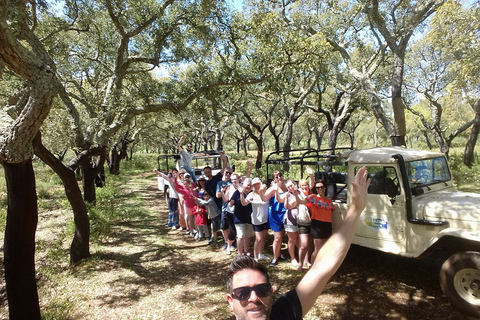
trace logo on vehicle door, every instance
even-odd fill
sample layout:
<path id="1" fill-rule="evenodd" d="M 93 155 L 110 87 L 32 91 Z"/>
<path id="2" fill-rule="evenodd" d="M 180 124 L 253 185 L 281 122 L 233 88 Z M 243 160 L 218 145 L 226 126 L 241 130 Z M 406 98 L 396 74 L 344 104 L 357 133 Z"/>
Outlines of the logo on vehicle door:
<path id="1" fill-rule="evenodd" d="M 363 222 L 368 226 L 375 229 L 388 229 L 388 221 L 385 220 L 380 218 L 376 218 L 369 216 L 365 217 L 364 216 Z"/>

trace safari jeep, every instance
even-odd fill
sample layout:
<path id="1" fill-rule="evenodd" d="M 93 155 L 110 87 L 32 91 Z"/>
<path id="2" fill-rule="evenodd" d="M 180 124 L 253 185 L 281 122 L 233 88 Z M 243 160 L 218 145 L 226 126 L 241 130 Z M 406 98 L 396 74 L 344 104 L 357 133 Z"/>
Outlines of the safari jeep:
<path id="1" fill-rule="evenodd" d="M 406 257 L 419 258 L 434 255 L 444 261 L 440 271 L 440 283 L 444 293 L 454 305 L 464 312 L 480 316 L 480 194 L 457 192 L 454 188 L 451 174 L 446 157 L 441 153 L 414 150 L 401 147 L 387 147 L 362 150 L 343 150 L 335 154 L 322 155 L 317 151 L 307 151 L 300 157 L 293 159 L 283 159 L 284 163 L 299 164 L 303 166 L 308 164 L 317 168 L 316 179 L 321 178 L 326 182 L 328 193 L 336 203 L 337 213 L 334 213 L 334 229 L 346 214 L 350 201 L 349 193 L 354 175 L 360 167 L 366 166 L 372 180 L 366 208 L 362 213 L 355 231 L 354 244 Z M 331 172 L 321 171 L 324 166 L 332 168 Z M 277 164 L 282 162 L 269 160 Z"/>
<path id="2" fill-rule="evenodd" d="M 213 150 L 208 150 L 197 153 L 200 155 L 193 156 L 192 165 L 195 170 L 195 174 L 196 178 L 200 177 L 203 173 L 203 168 L 208 165 L 212 168 L 212 175 L 216 175 L 217 173 L 221 171 L 223 163 L 222 162 L 219 151 Z M 180 154 L 166 154 L 157 156 L 157 170 L 167 174 L 169 170 L 175 168 L 180 171 Z M 164 179 L 160 176 L 157 178 L 158 182 L 158 189 L 164 193 L 165 199 L 169 200 L 168 199 L 168 189 L 170 185 L 169 181 Z M 230 166 L 230 161 L 228 156 L 226 154 L 227 162 L 227 166 Z"/>

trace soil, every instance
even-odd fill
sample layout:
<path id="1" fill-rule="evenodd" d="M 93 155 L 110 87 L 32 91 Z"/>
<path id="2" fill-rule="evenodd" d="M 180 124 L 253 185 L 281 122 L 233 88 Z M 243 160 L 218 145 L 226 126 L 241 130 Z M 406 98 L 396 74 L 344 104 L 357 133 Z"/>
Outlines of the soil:
<path id="1" fill-rule="evenodd" d="M 60 210 L 40 213 L 37 235 L 37 250 L 38 288 L 43 318 L 56 319 L 232 319 L 225 296 L 225 284 L 224 271 L 234 255 L 226 255 L 220 248 L 212 249 L 204 241 L 197 242 L 182 231 L 165 228 L 168 212 L 165 200 L 156 188 L 156 179 L 150 174 L 145 174 L 139 179 L 132 179 L 124 185 L 124 192 L 118 200 L 124 210 L 135 210 L 138 203 L 128 199 L 141 199 L 144 208 L 135 215 L 127 215 L 124 221 L 116 225 L 111 236 L 91 246 L 92 258 L 73 267 L 68 266 L 68 240 L 61 244 L 57 254 L 66 255 L 63 263 L 51 264 L 52 252 L 46 249 L 60 239 L 60 235 L 71 221 L 71 212 Z M 304 319 L 477 319 L 466 315 L 453 308 L 440 289 L 438 278 L 439 265 L 431 261 L 400 258 L 353 245 L 342 266 L 330 281 L 325 290 Z M 276 296 L 293 288 L 303 275 L 289 268 L 289 262 L 282 262 L 278 266 L 269 268 Z M 0 320 L 9 318 L 3 280 L 0 285 Z M 271 256 L 271 233 L 267 242 L 266 254 Z M 284 244 L 283 255 L 288 255 Z M 0 258 L 3 263 L 3 251 Z M 3 279 L 3 269 L 0 274 Z"/>

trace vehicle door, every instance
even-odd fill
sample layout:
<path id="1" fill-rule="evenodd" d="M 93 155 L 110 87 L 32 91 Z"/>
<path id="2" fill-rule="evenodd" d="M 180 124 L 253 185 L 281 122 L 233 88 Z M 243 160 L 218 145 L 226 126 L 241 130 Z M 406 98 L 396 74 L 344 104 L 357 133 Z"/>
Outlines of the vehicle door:
<path id="1" fill-rule="evenodd" d="M 374 247 L 387 252 L 397 252 L 405 250 L 406 221 L 405 206 L 405 197 L 401 190 L 399 182 L 399 173 L 394 166 L 384 165 L 367 166 L 369 175 L 372 180 L 368 192 L 369 193 L 366 207 L 360 218 L 355 235 L 360 238 L 362 243 L 369 247 Z"/>

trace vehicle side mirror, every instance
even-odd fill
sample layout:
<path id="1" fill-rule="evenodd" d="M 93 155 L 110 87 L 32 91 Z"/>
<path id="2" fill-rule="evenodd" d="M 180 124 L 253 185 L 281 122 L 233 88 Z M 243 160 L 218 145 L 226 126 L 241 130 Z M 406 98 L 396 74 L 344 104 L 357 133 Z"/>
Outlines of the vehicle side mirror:
<path id="1" fill-rule="evenodd" d="M 422 188 L 413 188 L 412 191 L 412 195 L 417 196 L 423 195 L 424 193 L 424 189 Z"/>

